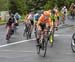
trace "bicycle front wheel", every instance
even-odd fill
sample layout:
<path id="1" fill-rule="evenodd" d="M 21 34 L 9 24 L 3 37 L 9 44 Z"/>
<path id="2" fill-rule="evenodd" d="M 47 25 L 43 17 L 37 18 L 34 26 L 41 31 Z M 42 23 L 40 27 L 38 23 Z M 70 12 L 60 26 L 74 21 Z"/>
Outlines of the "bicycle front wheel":
<path id="1" fill-rule="evenodd" d="M 44 56 L 43 57 L 47 56 L 46 55 L 47 49 L 48 39 L 45 39 L 44 46 Z"/>
<path id="2" fill-rule="evenodd" d="M 73 38 L 71 41 L 71 48 L 74 53 L 75 53 L 75 44 Z"/>
<path id="3" fill-rule="evenodd" d="M 53 47 L 54 37 L 53 33 L 51 33 L 49 37 L 49 42 L 51 47 Z"/>

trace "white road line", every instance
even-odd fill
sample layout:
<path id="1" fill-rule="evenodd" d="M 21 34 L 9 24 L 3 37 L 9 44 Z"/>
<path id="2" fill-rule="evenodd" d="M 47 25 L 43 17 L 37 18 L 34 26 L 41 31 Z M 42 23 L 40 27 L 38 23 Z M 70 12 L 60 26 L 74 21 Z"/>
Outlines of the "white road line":
<path id="1" fill-rule="evenodd" d="M 31 41 L 31 40 L 35 40 L 35 37 L 34 39 L 24 40 L 12 43 L 3 45 L 0 46 L 0 48 L 3 47 L 9 46 L 12 45 L 21 43 Z"/>
<path id="2" fill-rule="evenodd" d="M 56 34 L 53 36 L 60 36 L 63 37 L 61 36 L 67 37 L 71 37 L 73 35 L 71 34 Z"/>
<path id="3" fill-rule="evenodd" d="M 12 45 L 21 43 L 26 42 L 33 40 L 35 40 L 35 38 L 32 39 L 26 40 L 24 40 L 20 41 L 8 44 L 2 45 L 1 44 L 0 49 L 2 47 L 11 46 Z M 67 34 L 56 34 L 54 35 L 55 37 L 59 36 L 63 36 L 66 37 L 64 36 L 70 37 L 73 35 L 69 34 L 65 35 Z"/>
<path id="4" fill-rule="evenodd" d="M 36 51 L 37 50 L 31 51 L 33 50 L 25 50 L 27 51 L 23 50 L 1 50 L 0 52 L 11 52 L 20 53 L 24 53 L 22 52 L 27 53 L 35 53 Z"/>

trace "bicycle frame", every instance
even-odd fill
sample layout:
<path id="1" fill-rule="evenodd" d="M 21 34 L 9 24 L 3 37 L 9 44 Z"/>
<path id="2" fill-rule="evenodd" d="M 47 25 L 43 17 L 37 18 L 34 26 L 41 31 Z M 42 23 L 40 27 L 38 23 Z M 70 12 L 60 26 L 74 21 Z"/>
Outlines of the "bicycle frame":
<path id="1" fill-rule="evenodd" d="M 28 23 L 26 25 L 26 31 L 25 29 L 26 33 L 27 39 L 31 38 L 31 26 L 30 25 L 32 24 Z"/>
<path id="2" fill-rule="evenodd" d="M 48 32 L 48 31 L 44 31 L 40 34 L 40 38 L 39 47 L 37 47 L 38 49 L 38 53 L 39 55 L 41 50 L 44 51 L 43 57 L 47 56 L 46 55 L 47 47 L 48 39 L 48 34 L 47 36 Z M 40 49 L 40 47 L 41 47 L 41 48 Z"/>

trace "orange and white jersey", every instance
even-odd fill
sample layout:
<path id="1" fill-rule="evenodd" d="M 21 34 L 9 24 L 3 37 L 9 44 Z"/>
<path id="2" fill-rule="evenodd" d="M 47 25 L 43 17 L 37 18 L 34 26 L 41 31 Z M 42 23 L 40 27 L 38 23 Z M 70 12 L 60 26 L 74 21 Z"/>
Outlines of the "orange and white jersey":
<path id="1" fill-rule="evenodd" d="M 42 14 L 39 19 L 37 23 L 38 26 L 40 23 L 46 23 L 46 25 L 51 26 L 52 25 L 52 21 L 51 21 L 50 17 L 48 17 Z"/>

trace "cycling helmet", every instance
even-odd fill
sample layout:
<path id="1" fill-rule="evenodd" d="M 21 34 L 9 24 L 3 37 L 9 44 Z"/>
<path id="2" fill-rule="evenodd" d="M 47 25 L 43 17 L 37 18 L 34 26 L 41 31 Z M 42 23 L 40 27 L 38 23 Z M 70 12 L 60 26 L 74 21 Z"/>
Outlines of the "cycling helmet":
<path id="1" fill-rule="evenodd" d="M 44 13 L 42 13 L 46 16 L 50 16 L 50 11 L 44 11 Z"/>

